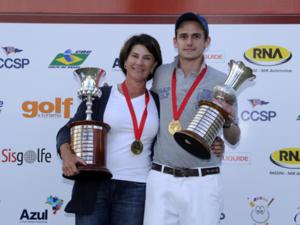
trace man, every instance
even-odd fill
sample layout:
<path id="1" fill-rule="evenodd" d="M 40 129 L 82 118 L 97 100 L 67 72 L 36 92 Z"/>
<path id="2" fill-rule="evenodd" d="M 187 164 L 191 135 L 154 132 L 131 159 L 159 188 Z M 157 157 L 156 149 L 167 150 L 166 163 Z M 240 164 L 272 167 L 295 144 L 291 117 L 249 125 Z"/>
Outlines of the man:
<path id="1" fill-rule="evenodd" d="M 187 128 L 199 108 L 199 99 L 214 101 L 230 114 L 231 122 L 225 126 L 223 130 L 224 138 L 231 144 L 236 144 L 240 136 L 240 130 L 237 124 L 236 113 L 237 109 L 236 105 L 230 105 L 220 100 L 213 99 L 213 87 L 219 84 L 224 84 L 227 75 L 207 65 L 204 59 L 203 53 L 210 43 L 209 30 L 207 21 L 203 16 L 188 12 L 178 17 L 175 26 L 174 46 L 178 49 L 178 55 L 173 63 L 161 66 L 155 74 L 152 89 L 159 94 L 160 102 L 160 128 L 154 148 L 154 157 L 152 167 L 147 180 L 146 203 L 144 225 L 217 225 L 222 211 L 222 188 L 220 180 L 220 168 L 221 160 L 224 149 L 224 142 L 218 137 L 211 146 L 211 158 L 204 160 L 196 157 L 189 153 L 178 145 L 173 137 L 174 129 Z"/>

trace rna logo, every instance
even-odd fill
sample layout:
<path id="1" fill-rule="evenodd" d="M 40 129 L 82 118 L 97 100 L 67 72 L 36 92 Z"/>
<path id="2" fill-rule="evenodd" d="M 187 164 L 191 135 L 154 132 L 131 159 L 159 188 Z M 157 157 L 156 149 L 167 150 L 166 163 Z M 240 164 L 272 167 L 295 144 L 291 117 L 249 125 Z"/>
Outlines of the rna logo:
<path id="1" fill-rule="evenodd" d="M 271 162 L 278 166 L 285 168 L 292 169 L 300 169 L 300 148 L 284 148 L 273 152 L 270 156 L 270 158 Z"/>
<path id="2" fill-rule="evenodd" d="M 57 54 L 57 55 L 50 64 L 49 67 L 50 68 L 79 68 L 80 65 L 84 62 L 91 52 L 91 50 L 78 50 L 73 53 L 71 49 L 67 49 L 65 52 Z"/>
<path id="3" fill-rule="evenodd" d="M 269 66 L 273 66 L 285 63 L 289 61 L 292 57 L 292 53 L 284 47 L 272 45 L 260 45 L 262 46 L 257 46 L 249 49 L 245 51 L 244 56 L 245 59 L 249 62 L 258 65 Z"/>

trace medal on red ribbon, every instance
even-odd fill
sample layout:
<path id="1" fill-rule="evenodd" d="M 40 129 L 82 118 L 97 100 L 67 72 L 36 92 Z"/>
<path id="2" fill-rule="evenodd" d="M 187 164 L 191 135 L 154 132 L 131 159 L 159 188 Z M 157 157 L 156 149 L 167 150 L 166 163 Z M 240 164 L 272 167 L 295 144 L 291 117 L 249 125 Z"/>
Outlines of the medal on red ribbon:
<path id="1" fill-rule="evenodd" d="M 131 149 L 132 153 L 137 155 L 141 153 L 143 150 L 143 145 L 140 139 L 143 131 L 147 116 L 147 109 L 149 101 L 150 100 L 148 91 L 146 89 L 145 96 L 145 108 L 143 112 L 141 120 L 139 125 L 138 125 L 136 116 L 128 91 L 125 81 L 124 81 L 121 86 L 124 95 L 130 112 L 132 120 L 134 131 L 134 133 L 135 139 L 131 145 Z"/>
<path id="2" fill-rule="evenodd" d="M 176 69 L 174 69 L 172 77 L 171 87 L 172 99 L 173 120 L 169 123 L 168 130 L 171 135 L 174 135 L 178 130 L 179 132 L 182 128 L 179 119 L 188 101 L 199 84 L 203 78 L 207 70 L 207 64 L 203 70 L 202 68 L 202 70 L 195 80 L 185 96 L 183 100 L 178 109 L 177 110 L 177 105 L 176 86 Z"/>

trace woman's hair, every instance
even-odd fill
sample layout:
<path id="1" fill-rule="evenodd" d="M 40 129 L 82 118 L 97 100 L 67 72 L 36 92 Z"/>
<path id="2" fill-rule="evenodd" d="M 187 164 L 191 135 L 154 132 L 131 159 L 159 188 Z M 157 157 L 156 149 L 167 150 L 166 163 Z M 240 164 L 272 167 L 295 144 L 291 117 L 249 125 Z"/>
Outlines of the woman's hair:
<path id="1" fill-rule="evenodd" d="M 157 62 L 156 66 L 153 71 L 148 77 L 147 80 L 149 80 L 153 78 L 154 73 L 158 66 L 162 65 L 162 58 L 161 53 L 160 46 L 157 40 L 153 37 L 149 35 L 145 34 L 141 34 L 139 35 L 135 35 L 129 38 L 124 44 L 120 52 L 119 57 L 119 65 L 126 77 L 125 61 L 127 60 L 127 59 L 132 49 L 135 45 L 141 45 L 147 48 L 148 51 L 153 55 L 155 62 Z"/>

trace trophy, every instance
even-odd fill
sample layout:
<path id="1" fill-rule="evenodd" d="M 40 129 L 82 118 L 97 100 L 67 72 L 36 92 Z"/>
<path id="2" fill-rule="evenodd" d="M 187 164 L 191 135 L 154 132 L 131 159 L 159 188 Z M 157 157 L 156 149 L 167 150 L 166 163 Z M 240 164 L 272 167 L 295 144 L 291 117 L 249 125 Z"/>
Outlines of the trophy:
<path id="1" fill-rule="evenodd" d="M 201 100 L 199 103 L 199 108 L 193 119 L 188 126 L 186 130 L 179 131 L 174 134 L 174 138 L 179 145 L 188 152 L 201 159 L 209 159 L 211 156 L 210 151 L 210 147 L 225 123 L 230 122 L 229 114 L 217 104 L 206 100 Z M 232 105 L 236 102 L 236 90 L 247 80 L 253 80 L 257 77 L 253 73 L 252 69 L 244 65 L 243 62 L 231 60 L 229 63 L 230 69 L 224 84 L 215 86 L 213 90 L 213 95 L 215 99 L 220 99 Z"/>
<path id="2" fill-rule="evenodd" d="M 102 69 L 92 67 L 80 68 L 74 71 L 74 75 L 80 78 L 81 82 L 81 86 L 77 93 L 79 98 L 84 101 L 86 101 L 86 120 L 78 121 L 74 122 L 69 125 L 71 132 L 71 148 L 73 152 L 87 163 L 87 165 L 76 165 L 80 173 L 76 175 L 67 177 L 66 178 L 74 180 L 85 179 L 108 179 L 112 177 L 112 175 L 106 167 L 106 146 L 107 132 L 111 129 L 109 125 L 103 122 L 92 120 L 92 109 L 93 99 L 101 97 L 101 91 L 98 87 L 99 79 L 105 75 L 105 71 Z"/>

